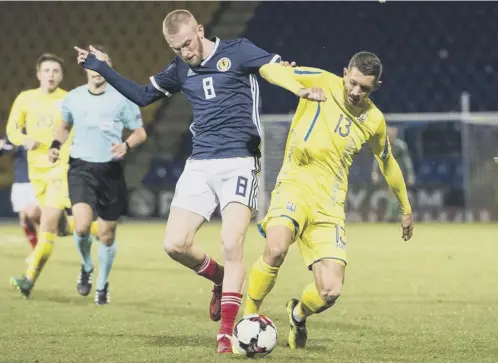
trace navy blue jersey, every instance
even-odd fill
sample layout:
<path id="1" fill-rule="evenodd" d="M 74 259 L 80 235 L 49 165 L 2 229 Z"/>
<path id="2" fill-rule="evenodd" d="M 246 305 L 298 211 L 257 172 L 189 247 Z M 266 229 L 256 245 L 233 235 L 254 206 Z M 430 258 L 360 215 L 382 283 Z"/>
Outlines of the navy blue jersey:
<path id="1" fill-rule="evenodd" d="M 261 130 L 259 116 L 259 88 L 256 76 L 260 67 L 268 63 L 280 61 L 279 55 L 269 53 L 257 47 L 248 40 L 243 38 L 229 41 L 224 41 L 214 38 L 215 45 L 211 54 L 197 67 L 191 68 L 178 56 L 160 73 L 150 78 L 152 85 L 167 96 L 177 92 L 182 92 L 189 100 L 193 110 L 194 120 L 190 128 L 193 135 L 193 144 L 192 159 L 206 159 L 260 156 Z"/>
<path id="2" fill-rule="evenodd" d="M 22 147 L 16 147 L 15 145 L 11 144 L 9 140 L 5 137 L 6 144 L 0 151 L 0 155 L 10 150 L 13 150 L 13 155 L 12 157 L 14 173 L 14 183 L 29 183 L 28 171 L 27 158 L 27 151 Z"/>

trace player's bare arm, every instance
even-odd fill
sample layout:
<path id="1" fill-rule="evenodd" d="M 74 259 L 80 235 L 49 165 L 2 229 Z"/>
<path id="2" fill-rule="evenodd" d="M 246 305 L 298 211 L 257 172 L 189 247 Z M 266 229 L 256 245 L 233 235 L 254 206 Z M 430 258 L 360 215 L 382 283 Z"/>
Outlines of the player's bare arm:
<path id="1" fill-rule="evenodd" d="M 140 128 L 135 129 L 126 140 L 126 141 L 120 144 L 116 144 L 112 145 L 112 149 L 111 149 L 114 159 L 120 159 L 124 157 L 130 149 L 133 149 L 139 146 L 145 142 L 147 138 L 147 133 L 143 127 L 138 127 Z"/>

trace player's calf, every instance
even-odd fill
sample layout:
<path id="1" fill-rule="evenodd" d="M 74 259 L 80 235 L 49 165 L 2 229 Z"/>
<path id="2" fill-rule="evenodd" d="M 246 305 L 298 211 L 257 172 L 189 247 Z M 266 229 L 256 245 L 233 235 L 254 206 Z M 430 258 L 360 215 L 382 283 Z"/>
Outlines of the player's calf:
<path id="1" fill-rule="evenodd" d="M 100 218 L 98 219 L 99 227 L 99 249 L 98 253 L 99 259 L 99 268 L 96 286 L 96 304 L 105 304 L 109 302 L 108 281 L 109 275 L 113 264 L 117 249 L 117 244 L 115 240 L 115 237 L 118 221 L 105 221 Z"/>
<path id="2" fill-rule="evenodd" d="M 205 254 L 193 245 L 194 236 L 205 220 L 202 216 L 182 208 L 171 208 L 166 228 L 164 243 L 164 247 L 165 251 L 172 259 L 193 270 L 201 266 L 205 260 Z"/>
<path id="3" fill-rule="evenodd" d="M 283 225 L 275 224 L 267 229 L 267 236 L 266 244 L 263 256 L 258 259 L 253 266 L 250 272 L 248 279 L 247 297 L 244 310 L 244 315 L 254 314 L 258 313 L 261 305 L 266 296 L 270 293 L 276 282 L 279 269 L 284 260 L 288 250 L 294 239 L 294 226 L 287 226 L 288 221 L 292 223 L 289 219 L 280 218 L 276 218 L 274 222 L 278 223 L 283 222 Z"/>
<path id="4" fill-rule="evenodd" d="M 307 335 L 306 320 L 309 316 L 323 312 L 332 307 L 340 296 L 344 280 L 345 265 L 334 259 L 324 259 L 312 264 L 312 270 L 315 278 L 315 282 L 307 286 L 304 290 L 300 300 L 293 299 L 288 302 L 287 307 L 290 330 L 288 336 L 288 344 L 292 349 L 305 347 L 307 340 Z"/>
<path id="5" fill-rule="evenodd" d="M 242 300 L 242 296 L 241 292 L 245 274 L 243 258 L 245 236 L 251 217 L 251 209 L 244 205 L 239 203 L 230 203 L 222 210 L 222 230 L 221 234 L 222 240 L 222 250 L 224 258 L 224 272 L 223 289 L 221 303 L 221 325 L 219 331 L 219 335 L 227 335 L 232 336 L 236 317 L 238 313 Z"/>
<path id="6" fill-rule="evenodd" d="M 33 252 L 33 257 L 29 263 L 26 275 L 26 280 L 33 284 L 35 283 L 52 252 L 54 245 L 56 236 L 55 233 L 57 228 L 57 224 L 62 210 L 58 208 L 50 207 L 43 207 L 40 224 L 40 238 Z"/>
<path id="7" fill-rule="evenodd" d="M 171 209 L 167 224 L 164 245 L 165 252 L 174 260 L 195 272 L 197 274 L 213 282 L 214 286 L 212 292 L 212 297 L 209 306 L 209 311 L 210 319 L 214 321 L 220 321 L 221 315 L 222 283 L 224 275 L 224 271 L 223 267 L 193 244 L 194 236 L 205 220 L 201 215 L 179 207 L 175 207 Z"/>
<path id="8" fill-rule="evenodd" d="M 22 228 L 33 250 L 35 248 L 38 241 L 37 235 L 37 231 L 35 223 L 31 220 L 25 212 L 21 211 L 19 214 L 19 219 L 20 225 Z"/>
<path id="9" fill-rule="evenodd" d="M 74 220 L 74 230 L 73 235 L 76 247 L 81 257 L 81 268 L 78 276 L 77 285 L 77 290 L 80 295 L 87 296 L 90 292 L 92 288 L 92 284 L 93 262 L 91 256 L 91 252 L 92 238 L 90 232 L 91 225 L 93 217 L 93 210 L 87 203 L 78 203 L 73 205 L 72 209 Z"/>

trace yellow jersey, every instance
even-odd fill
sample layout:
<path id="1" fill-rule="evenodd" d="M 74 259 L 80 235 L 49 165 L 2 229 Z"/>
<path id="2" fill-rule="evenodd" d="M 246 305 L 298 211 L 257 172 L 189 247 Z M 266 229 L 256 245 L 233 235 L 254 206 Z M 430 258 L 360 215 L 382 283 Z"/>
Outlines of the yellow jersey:
<path id="1" fill-rule="evenodd" d="M 344 204 L 348 188 L 348 174 L 354 158 L 365 143 L 369 144 L 382 169 L 383 173 L 399 199 L 404 213 L 410 213 L 410 206 L 401 172 L 391 153 L 391 148 L 386 132 L 386 123 L 382 112 L 369 100 L 360 108 L 347 105 L 345 101 L 345 92 L 343 79 L 329 72 L 320 69 L 305 67 L 285 67 L 276 65 L 265 65 L 260 71 L 263 77 L 273 83 L 294 91 L 292 83 L 285 80 L 291 78 L 305 88 L 318 87 L 323 89 L 327 100 L 321 103 L 304 99 L 300 100 L 291 124 L 282 167 L 277 180 L 277 185 L 286 184 L 298 188 L 314 200 L 320 200 L 322 205 L 329 215 L 344 218 Z"/>
<path id="2" fill-rule="evenodd" d="M 15 100 L 11 110 L 7 124 L 7 137 L 15 146 L 22 146 L 26 139 L 33 139 L 39 142 L 39 146 L 36 149 L 28 151 L 28 170 L 30 179 L 34 179 L 39 178 L 50 169 L 61 164 L 67 164 L 69 160 L 69 151 L 71 142 L 66 142 L 61 148 L 59 161 L 55 163 L 51 163 L 48 158 L 48 150 L 54 138 L 55 132 L 60 122 L 62 122 L 62 103 L 67 94 L 65 90 L 58 88 L 53 92 L 48 94 L 43 92 L 39 88 L 25 91 L 20 93 Z"/>

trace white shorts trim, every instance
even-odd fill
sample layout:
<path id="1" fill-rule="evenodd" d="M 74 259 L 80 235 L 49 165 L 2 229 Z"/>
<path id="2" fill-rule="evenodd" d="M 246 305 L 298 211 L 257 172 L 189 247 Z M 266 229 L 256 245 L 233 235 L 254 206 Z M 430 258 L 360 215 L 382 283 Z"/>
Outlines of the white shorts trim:
<path id="1" fill-rule="evenodd" d="M 258 195 L 260 164 L 259 157 L 242 157 L 237 158 L 198 160 L 187 160 L 184 170 L 177 183 L 171 207 L 182 208 L 193 212 L 209 220 L 218 205 L 222 211 L 229 203 L 238 202 L 254 210 L 258 210 Z"/>
<path id="2" fill-rule="evenodd" d="M 18 213 L 25 209 L 30 204 L 38 205 L 34 191 L 33 186 L 29 183 L 13 183 L 11 190 L 11 201 L 14 212 Z"/>

